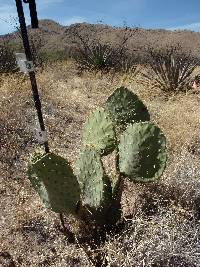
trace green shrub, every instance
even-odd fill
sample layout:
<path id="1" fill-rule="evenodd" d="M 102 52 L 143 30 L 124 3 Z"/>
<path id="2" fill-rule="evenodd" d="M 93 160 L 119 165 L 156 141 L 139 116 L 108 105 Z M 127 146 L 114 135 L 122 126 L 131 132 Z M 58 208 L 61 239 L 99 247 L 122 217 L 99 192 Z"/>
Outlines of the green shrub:
<path id="1" fill-rule="evenodd" d="M 122 87 L 117 89 L 107 100 L 103 108 L 99 108 L 89 116 L 84 126 L 83 133 L 82 148 L 75 164 L 74 174 L 67 161 L 60 157 L 50 153 L 34 158 L 29 166 L 29 178 L 33 186 L 39 194 L 46 206 L 56 212 L 72 214 L 78 218 L 88 222 L 92 222 L 96 225 L 109 227 L 117 222 L 121 216 L 121 198 L 123 187 L 123 182 L 125 177 L 129 178 L 131 182 L 150 182 L 156 180 L 162 175 L 166 163 L 165 138 L 159 128 L 150 121 L 150 117 L 147 109 L 140 99 L 126 88 Z M 116 150 L 115 165 L 115 175 L 112 177 L 108 177 L 104 169 L 102 161 L 102 157 Z"/>

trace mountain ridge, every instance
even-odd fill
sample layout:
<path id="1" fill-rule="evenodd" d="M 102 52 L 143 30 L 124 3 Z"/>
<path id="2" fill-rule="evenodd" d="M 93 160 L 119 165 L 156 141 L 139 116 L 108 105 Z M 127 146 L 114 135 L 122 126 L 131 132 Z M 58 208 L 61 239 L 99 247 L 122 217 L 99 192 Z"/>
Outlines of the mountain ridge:
<path id="1" fill-rule="evenodd" d="M 64 26 L 53 20 L 47 19 L 39 20 L 39 29 L 33 29 L 29 26 L 27 27 L 30 35 L 37 40 L 39 37 L 42 41 L 42 45 L 41 50 L 45 52 L 57 51 L 61 51 L 73 47 L 75 42 L 76 36 L 75 32 L 79 34 L 84 37 L 88 36 L 92 40 L 100 39 L 104 43 L 108 42 L 115 45 L 121 42 L 126 34 L 131 35 L 127 42 L 128 49 L 141 48 L 147 46 L 162 47 L 168 45 L 179 44 L 186 50 L 191 50 L 193 55 L 198 56 L 200 53 L 200 33 L 192 31 L 186 30 L 180 30 L 152 29 L 145 29 L 136 27 L 134 28 L 128 28 L 114 27 L 104 24 L 92 24 L 84 22 L 82 23 L 76 23 L 69 26 Z M 19 32 L 15 31 L 15 32 L 0 36 L 0 40 L 4 40 L 4 39 L 12 41 L 17 44 L 21 42 Z"/>

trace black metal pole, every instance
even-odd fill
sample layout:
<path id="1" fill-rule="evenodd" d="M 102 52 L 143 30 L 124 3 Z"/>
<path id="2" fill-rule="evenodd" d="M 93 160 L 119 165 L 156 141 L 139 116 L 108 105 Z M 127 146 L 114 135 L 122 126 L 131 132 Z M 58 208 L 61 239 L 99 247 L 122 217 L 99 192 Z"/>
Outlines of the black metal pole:
<path id="1" fill-rule="evenodd" d="M 29 0 L 29 6 L 30 12 L 31 22 L 32 28 L 38 28 L 38 22 L 37 13 L 35 0 L 33 1 L 34 0 Z"/>
<path id="2" fill-rule="evenodd" d="M 16 4 L 19 20 L 21 32 L 23 43 L 24 48 L 27 60 L 30 61 L 32 61 L 32 56 L 31 52 L 30 47 L 28 36 L 25 19 L 23 10 L 22 1 L 20 0 L 16 0 Z M 29 74 L 30 79 L 32 88 L 32 92 L 34 100 L 35 107 L 37 111 L 38 118 L 41 130 L 41 131 L 45 131 L 45 127 L 41 108 L 41 104 L 36 81 L 35 73 L 34 71 L 30 71 Z M 44 142 L 45 152 L 49 154 L 49 150 L 48 141 L 46 141 Z"/>

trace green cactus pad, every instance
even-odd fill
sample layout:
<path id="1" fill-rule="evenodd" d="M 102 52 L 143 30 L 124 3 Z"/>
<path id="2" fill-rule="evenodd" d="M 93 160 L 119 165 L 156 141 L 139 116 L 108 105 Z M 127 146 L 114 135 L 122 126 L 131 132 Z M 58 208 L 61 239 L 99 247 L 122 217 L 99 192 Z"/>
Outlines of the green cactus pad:
<path id="1" fill-rule="evenodd" d="M 75 167 L 75 173 L 78 179 L 80 185 L 83 205 L 87 207 L 92 213 L 97 212 L 104 212 L 105 208 L 111 203 L 112 193 L 111 185 L 109 180 L 104 171 L 102 162 L 99 154 L 94 148 L 87 147 L 81 151 L 80 155 L 76 162 Z"/>
<path id="2" fill-rule="evenodd" d="M 111 120 L 106 112 L 102 108 L 98 108 L 97 110 L 90 115 L 86 122 L 84 126 L 83 135 L 83 144 L 86 146 L 92 147 L 96 150 L 102 154 L 107 154 L 113 151 L 115 147 L 116 140 L 115 138 L 115 134 L 112 120 Z"/>
<path id="3" fill-rule="evenodd" d="M 148 111 L 146 107 L 143 103 L 138 97 L 138 96 L 124 87 L 119 87 L 121 88 L 116 89 L 112 95 L 108 97 L 108 98 L 105 104 L 105 109 L 111 116 L 116 126 L 118 126 L 124 130 L 126 127 L 128 123 L 133 123 L 143 121 L 148 121 L 150 120 L 150 116 Z"/>
<path id="4" fill-rule="evenodd" d="M 165 168 L 166 162 L 166 143 L 165 136 L 161 132 L 159 128 L 150 122 L 139 122 L 141 123 L 136 123 L 127 127 L 120 139 L 119 150 L 119 164 L 120 172 L 130 178 L 130 180 L 135 181 L 145 182 L 152 181 L 159 178 L 162 174 Z"/>
<path id="5" fill-rule="evenodd" d="M 76 178 L 73 174 L 73 172 L 68 162 L 63 158 L 52 153 L 49 153 L 42 156 L 38 156 L 33 158 L 32 162 L 29 166 L 28 171 L 29 180 L 31 181 L 32 185 L 38 193 L 45 204 L 47 208 L 51 208 L 55 212 L 61 213 L 64 212 L 74 214 L 76 214 L 76 208 L 77 204 L 80 199 L 80 190 L 79 185 Z"/>

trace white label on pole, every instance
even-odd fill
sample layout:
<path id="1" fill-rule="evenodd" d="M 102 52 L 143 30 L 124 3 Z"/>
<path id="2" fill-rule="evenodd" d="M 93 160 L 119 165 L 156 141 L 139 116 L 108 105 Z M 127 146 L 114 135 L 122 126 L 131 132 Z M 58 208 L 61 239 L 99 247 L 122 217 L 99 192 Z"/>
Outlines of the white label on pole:
<path id="1" fill-rule="evenodd" d="M 47 142 L 47 132 L 46 131 L 42 131 L 42 130 L 36 128 L 35 131 L 35 136 L 37 140 L 40 144 L 44 144 L 43 143 Z"/>
<path id="2" fill-rule="evenodd" d="M 20 71 L 26 73 L 24 74 L 28 74 L 30 72 L 34 71 L 34 69 L 33 62 L 31 61 L 27 61 L 26 56 L 24 53 L 16 53 L 16 57 L 17 63 L 20 69 Z"/>
<path id="3" fill-rule="evenodd" d="M 33 62 L 31 61 L 24 61 L 26 68 L 26 73 L 28 73 L 34 71 L 34 69 Z"/>

